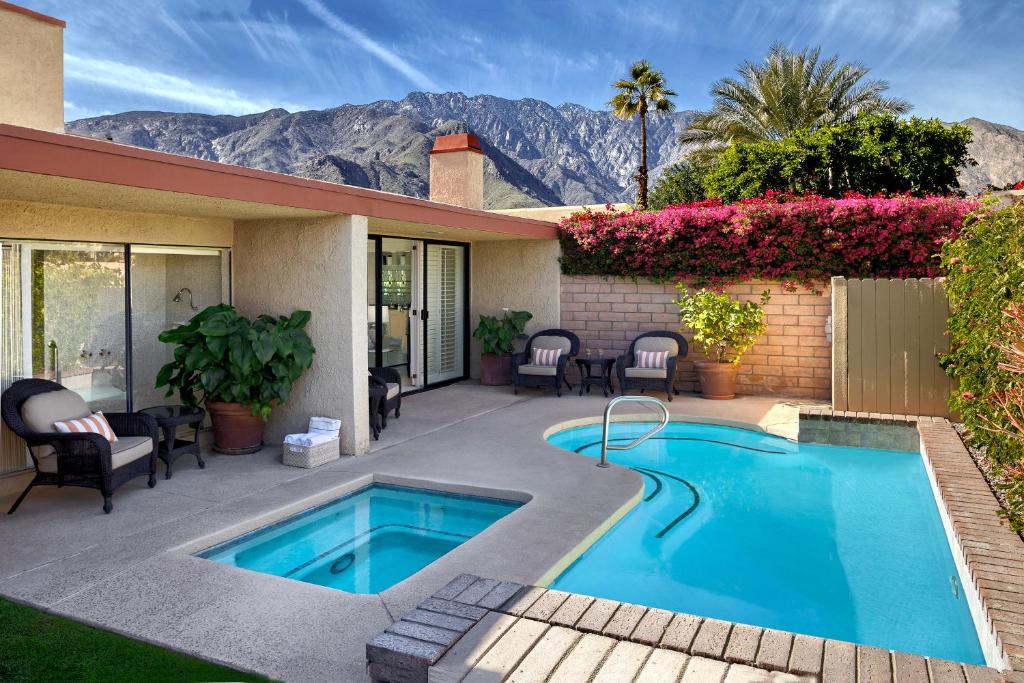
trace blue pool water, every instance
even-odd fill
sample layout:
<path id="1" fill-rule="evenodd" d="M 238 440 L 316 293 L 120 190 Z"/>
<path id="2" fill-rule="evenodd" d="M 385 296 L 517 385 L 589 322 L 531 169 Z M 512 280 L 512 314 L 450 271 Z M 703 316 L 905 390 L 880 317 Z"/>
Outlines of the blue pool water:
<path id="1" fill-rule="evenodd" d="M 554 588 L 617 600 L 982 665 L 984 659 L 921 457 L 919 453 L 801 444 L 762 433 L 719 426 L 671 423 L 661 434 L 633 450 L 609 453 L 612 462 L 635 469 L 645 478 L 644 500 L 552 583 Z M 548 437 L 552 445 L 599 457 L 601 426 L 597 425 L 563 431 Z M 650 424 L 618 423 L 612 425 L 612 443 L 623 443 L 643 433 Z"/>
<path id="2" fill-rule="evenodd" d="M 520 506 L 518 502 L 375 484 L 340 499 L 312 509 L 199 553 L 200 557 L 247 569 L 355 593 L 378 593 L 405 579 L 475 535 Z"/>

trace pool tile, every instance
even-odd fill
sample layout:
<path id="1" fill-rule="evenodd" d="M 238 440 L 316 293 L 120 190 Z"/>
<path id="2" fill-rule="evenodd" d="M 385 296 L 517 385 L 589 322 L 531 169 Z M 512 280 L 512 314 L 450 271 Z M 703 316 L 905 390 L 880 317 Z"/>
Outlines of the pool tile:
<path id="1" fill-rule="evenodd" d="M 763 633 L 755 661 L 757 667 L 778 671 L 786 670 L 789 660 L 793 638 L 792 633 L 767 628 Z"/>
<path id="2" fill-rule="evenodd" d="M 624 639 L 629 638 L 635 628 L 646 612 L 648 608 L 642 605 L 628 604 L 622 604 L 611 619 L 602 630 L 602 634 L 619 639 Z"/>
<path id="3" fill-rule="evenodd" d="M 402 619 L 396 622 L 386 629 L 386 632 L 444 646 L 449 646 L 463 634 L 461 632 Z"/>
<path id="4" fill-rule="evenodd" d="M 582 681 L 588 681 L 617 641 L 616 640 L 588 632 L 580 639 L 561 663 L 549 679 L 548 683 L 578 683 Z"/>
<path id="5" fill-rule="evenodd" d="M 489 609 L 497 609 L 503 604 L 523 586 L 517 583 L 506 581 L 502 581 L 496 586 L 486 595 L 476 602 L 477 606 Z"/>
<path id="6" fill-rule="evenodd" d="M 514 617 L 494 612 L 490 612 L 464 636 L 454 644 L 430 670 L 430 680 L 437 683 L 460 682 L 465 676 L 516 620 Z"/>
<path id="7" fill-rule="evenodd" d="M 547 621 L 552 615 L 566 600 L 569 596 L 569 593 L 555 590 L 547 590 L 524 614 L 525 618 Z"/>
<path id="8" fill-rule="evenodd" d="M 691 653 L 697 656 L 719 658 L 723 656 L 728 639 L 732 623 L 715 619 L 706 619 L 701 625 L 691 647 Z"/>
<path id="9" fill-rule="evenodd" d="M 549 627 L 546 623 L 525 619 L 519 619 L 500 637 L 479 661 L 472 671 L 462 680 L 466 683 L 492 683 L 496 680 L 503 680 L 542 636 Z"/>
<path id="10" fill-rule="evenodd" d="M 744 664 L 752 664 L 755 660 L 763 629 L 758 627 L 738 623 L 732 630 L 724 653 L 724 657 L 726 661 Z"/>
<path id="11" fill-rule="evenodd" d="M 499 610 L 511 615 L 518 617 L 523 615 L 547 590 L 536 586 L 524 586 L 503 605 Z"/>
<path id="12" fill-rule="evenodd" d="M 946 660 L 934 659 L 928 659 L 928 666 L 931 676 L 932 683 L 966 683 L 966 678 L 960 664 Z"/>
<path id="13" fill-rule="evenodd" d="M 592 597 L 579 594 L 572 594 L 556 611 L 552 616 L 550 620 L 552 624 L 570 627 L 575 626 L 581 617 L 594 601 Z"/>
<path id="14" fill-rule="evenodd" d="M 564 627 L 554 626 L 547 631 L 509 677 L 509 683 L 523 683 L 546 680 L 551 674 L 571 648 L 577 643 L 581 636 L 579 632 Z"/>
<path id="15" fill-rule="evenodd" d="M 794 674 L 817 676 L 821 674 L 825 642 L 822 638 L 800 634 L 795 636 L 790 657 L 789 670 Z"/>
<path id="16" fill-rule="evenodd" d="M 857 667 L 856 646 L 851 643 L 829 640 L 825 642 L 822 670 L 822 678 L 825 683 L 856 683 L 857 677 Z"/>
<path id="17" fill-rule="evenodd" d="M 439 613 L 425 610 L 417 608 L 403 615 L 402 619 L 408 621 L 419 623 L 461 632 L 466 632 L 475 624 L 475 620 Z"/>
<path id="18" fill-rule="evenodd" d="M 593 679 L 591 683 L 619 683 L 623 681 L 631 681 L 639 672 L 652 652 L 654 648 L 627 641 L 620 641 L 612 650 Z"/>
<path id="19" fill-rule="evenodd" d="M 605 626 L 610 620 L 621 603 L 599 598 L 594 601 L 577 623 L 576 628 L 581 631 L 595 633 L 600 633 Z"/>
<path id="20" fill-rule="evenodd" d="M 890 652 L 876 647 L 864 646 L 857 646 L 857 669 L 858 683 L 889 683 L 892 679 L 892 673 Z"/>
<path id="21" fill-rule="evenodd" d="M 688 655 L 676 651 L 661 649 L 655 649 L 647 660 L 634 683 L 663 683 L 667 681 L 676 681 L 686 666 L 689 659 Z"/>
<path id="22" fill-rule="evenodd" d="M 494 579 L 478 579 L 460 593 L 453 599 L 458 602 L 469 604 L 475 604 L 493 590 L 500 582 Z"/>
<path id="23" fill-rule="evenodd" d="M 450 600 L 454 598 L 480 578 L 471 574 L 461 574 L 455 578 L 438 591 L 433 594 L 433 596 L 442 599 Z"/>
<path id="24" fill-rule="evenodd" d="M 905 681 L 928 681 L 928 663 L 926 659 L 920 656 L 896 651 L 893 655 L 893 675 L 898 682 Z"/>
<path id="25" fill-rule="evenodd" d="M 682 614 L 676 614 L 667 628 L 662 638 L 660 646 L 666 648 L 683 652 L 690 652 L 691 646 L 701 623 L 701 618 L 692 615 Z"/>
<path id="26" fill-rule="evenodd" d="M 659 643 L 674 615 L 673 613 L 667 610 L 656 608 L 649 608 L 632 633 L 631 640 L 654 646 Z"/>
<path id="27" fill-rule="evenodd" d="M 690 658 L 680 683 L 716 683 L 723 680 L 729 665 L 720 661 L 695 656 Z"/>

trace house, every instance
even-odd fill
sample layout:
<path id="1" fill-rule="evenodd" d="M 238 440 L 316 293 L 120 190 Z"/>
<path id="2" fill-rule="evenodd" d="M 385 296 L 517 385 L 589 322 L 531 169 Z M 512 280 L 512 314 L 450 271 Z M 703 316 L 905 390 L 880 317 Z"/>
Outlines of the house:
<path id="1" fill-rule="evenodd" d="M 476 316 L 510 307 L 531 310 L 536 329 L 559 325 L 558 245 L 555 222 L 482 211 L 483 153 L 473 134 L 439 137 L 431 154 L 430 201 L 162 153 L 63 133 L 63 21 L 0 1 L 0 342 L 0 390 L 23 376 L 52 378 L 81 393 L 94 409 L 131 410 L 171 401 L 154 388 L 155 374 L 171 353 L 156 335 L 212 303 L 230 302 L 246 315 L 283 314 L 302 308 L 313 312 L 308 330 L 317 349 L 313 366 L 294 388 L 290 402 L 276 410 L 267 428 L 269 441 L 303 429 L 310 414 L 334 415 L 344 422 L 342 451 L 355 455 L 368 451 L 367 366 L 399 367 L 408 390 L 421 390 L 476 375 L 478 353 L 469 336 Z M 27 466 L 24 446 L 4 426 L 0 441 L 0 474 Z"/>

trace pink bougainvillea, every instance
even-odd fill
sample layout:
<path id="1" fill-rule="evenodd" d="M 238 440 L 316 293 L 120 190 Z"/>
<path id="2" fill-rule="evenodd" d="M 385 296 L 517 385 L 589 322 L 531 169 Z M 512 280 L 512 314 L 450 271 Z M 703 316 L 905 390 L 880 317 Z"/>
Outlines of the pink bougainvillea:
<path id="1" fill-rule="evenodd" d="M 565 274 L 601 274 L 667 280 L 689 279 L 701 284 L 720 285 L 749 279 L 790 280 L 806 284 L 834 276 L 863 277 L 930 277 L 939 274 L 938 252 L 942 243 L 956 235 L 966 215 L 980 206 L 977 200 L 951 197 L 868 197 L 852 194 L 841 199 L 772 195 L 728 205 L 715 200 L 668 207 L 658 212 L 579 212 L 561 222 L 560 231 L 563 251 L 562 266 Z"/>

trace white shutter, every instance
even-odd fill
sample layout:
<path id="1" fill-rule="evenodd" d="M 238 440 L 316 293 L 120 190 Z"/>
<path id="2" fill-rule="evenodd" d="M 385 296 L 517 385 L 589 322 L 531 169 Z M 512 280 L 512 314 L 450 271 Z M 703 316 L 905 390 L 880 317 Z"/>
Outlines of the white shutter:
<path id="1" fill-rule="evenodd" d="M 429 315 L 426 322 L 427 362 L 427 382 L 432 383 L 460 377 L 464 375 L 464 295 L 463 248 L 456 246 L 428 244 L 426 248 L 427 268 L 427 308 Z"/>

